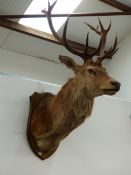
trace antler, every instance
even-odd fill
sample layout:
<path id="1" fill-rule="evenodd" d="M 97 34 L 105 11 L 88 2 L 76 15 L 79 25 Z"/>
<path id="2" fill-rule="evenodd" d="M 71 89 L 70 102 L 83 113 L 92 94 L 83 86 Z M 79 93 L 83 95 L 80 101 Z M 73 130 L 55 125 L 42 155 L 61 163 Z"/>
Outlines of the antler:
<path id="1" fill-rule="evenodd" d="M 60 41 L 60 43 L 64 45 L 68 50 L 74 54 L 79 56 L 82 57 L 82 51 L 78 51 L 78 50 L 71 47 L 71 44 L 70 46 L 66 39 L 66 34 L 67 26 L 69 18 L 68 16 L 66 23 L 65 24 L 63 35 L 63 39 L 61 38 L 60 37 L 55 30 L 53 26 L 52 20 L 51 17 L 51 13 L 57 1 L 57 0 L 51 5 L 50 4 L 49 0 L 48 3 L 48 11 L 45 10 L 45 9 L 41 11 L 47 16 L 48 23 L 52 33 L 55 38 L 59 41 Z"/>
<path id="2" fill-rule="evenodd" d="M 69 15 L 65 23 L 64 29 L 63 32 L 63 38 L 60 37 L 55 30 L 53 26 L 52 20 L 51 17 L 51 13 L 57 1 L 57 0 L 51 5 L 50 4 L 49 0 L 48 3 L 48 10 L 46 11 L 45 9 L 41 11 L 47 16 L 48 23 L 52 33 L 56 39 L 62 43 L 65 47 L 68 50 L 72 53 L 81 57 L 84 61 L 85 63 L 88 59 L 92 59 L 92 57 L 96 55 L 96 54 L 100 52 L 101 44 L 102 43 L 101 40 L 100 40 L 98 48 L 93 52 L 91 53 L 89 53 L 89 47 L 88 43 L 89 37 L 89 33 L 87 34 L 86 43 L 84 51 L 80 50 L 77 49 L 72 47 L 68 40 L 66 38 L 67 31 L 67 27 L 69 20 Z"/>
<path id="3" fill-rule="evenodd" d="M 99 26 L 98 27 L 97 25 L 97 29 L 90 25 L 86 23 L 85 24 L 89 26 L 91 30 L 95 31 L 97 34 L 101 36 L 101 46 L 99 55 L 96 61 L 96 63 L 101 64 L 104 59 L 111 59 L 113 55 L 117 52 L 118 48 L 116 48 L 117 46 L 117 36 L 116 36 L 114 44 L 112 49 L 112 46 L 106 53 L 105 51 L 105 47 L 107 36 L 108 33 L 111 27 L 111 20 L 110 23 L 107 29 L 104 29 L 104 28 L 99 18 L 98 19 L 99 21 Z M 98 28 L 100 26 L 100 30 L 99 32 Z"/>
<path id="4" fill-rule="evenodd" d="M 84 50 L 79 50 L 75 48 L 73 48 L 69 42 L 66 37 L 67 33 L 67 28 L 69 20 L 69 15 L 65 23 L 63 33 L 63 38 L 60 37 L 55 30 L 53 26 L 52 20 L 51 17 L 51 13 L 53 9 L 56 4 L 57 0 L 51 5 L 50 4 L 49 0 L 48 3 L 48 10 L 46 11 L 45 9 L 41 11 L 47 16 L 48 23 L 52 33 L 57 40 L 60 41 L 61 44 L 65 46 L 65 48 L 71 52 L 72 53 L 81 57 L 84 61 L 85 62 L 92 59 L 93 57 L 94 56 L 99 54 L 98 59 L 97 57 L 96 63 L 101 64 L 101 63 L 105 58 L 110 59 L 111 59 L 113 55 L 117 52 L 118 49 L 116 49 L 117 43 L 117 37 L 116 37 L 113 48 L 111 47 L 105 54 L 105 47 L 107 35 L 111 27 L 111 21 L 108 28 L 106 29 L 104 29 L 104 28 L 99 18 L 98 17 L 100 27 L 100 31 L 98 30 L 98 26 L 96 30 L 93 26 L 92 26 L 86 23 L 85 24 L 89 26 L 91 30 L 95 31 L 99 36 L 100 34 L 100 41 L 98 47 L 94 52 L 90 53 L 89 52 L 89 33 L 87 33 L 86 42 Z"/>

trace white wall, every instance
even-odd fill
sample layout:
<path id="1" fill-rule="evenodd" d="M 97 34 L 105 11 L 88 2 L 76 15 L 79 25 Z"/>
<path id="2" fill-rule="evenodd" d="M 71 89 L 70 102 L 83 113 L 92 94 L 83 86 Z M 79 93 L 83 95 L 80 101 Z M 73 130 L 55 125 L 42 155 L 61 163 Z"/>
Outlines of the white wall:
<path id="1" fill-rule="evenodd" d="M 96 99 L 96 101 L 92 115 L 83 125 L 77 129 L 61 143 L 57 151 L 51 157 L 44 161 L 42 161 L 33 154 L 26 140 L 26 128 L 29 110 L 29 97 L 34 91 L 38 91 L 39 83 L 24 80 L 17 78 L 0 75 L 0 175 L 71 175 L 87 175 L 85 174 L 94 175 L 131 175 L 131 121 L 130 117 L 131 111 L 131 103 L 119 100 L 115 98 L 100 97 Z M 41 84 L 42 89 L 55 93 L 58 91 L 58 88 L 44 84 Z"/>
<path id="2" fill-rule="evenodd" d="M 96 99 L 96 101 L 93 112 L 92 117 L 88 120 L 68 137 L 64 140 L 55 154 L 47 160 L 43 161 L 40 160 L 32 153 L 26 140 L 26 127 L 29 110 L 29 96 L 35 91 L 49 91 L 55 93 L 57 92 L 59 88 L 58 84 L 62 84 L 72 73 L 64 66 L 27 56 L 2 49 L 0 49 L 0 109 L 0 175 L 37 175 L 35 174 L 44 175 L 59 175 L 63 174 L 76 175 L 86 174 L 95 175 L 127 175 L 131 174 L 131 139 L 130 135 L 131 131 L 130 117 L 131 109 L 131 103 L 108 97 L 100 97 Z M 53 84 L 44 83 L 44 84 L 38 82 L 41 81 L 48 82 Z"/>
<path id="3" fill-rule="evenodd" d="M 47 61 L 39 59 L 39 58 L 32 57 L 27 55 L 21 54 L 3 49 L 0 48 L 0 72 L 3 73 L 3 72 L 6 73 L 10 74 L 24 77 L 29 78 L 31 78 L 35 80 L 48 82 L 53 83 L 58 85 L 62 85 L 65 81 L 69 79 L 69 77 L 73 75 L 72 71 L 65 67 L 65 65 L 59 64 L 52 62 Z"/>
<path id="4" fill-rule="evenodd" d="M 131 31 L 124 40 L 120 43 L 118 52 L 116 53 L 111 61 L 109 61 L 109 63 L 107 67 L 107 69 L 110 75 L 111 75 L 115 78 L 120 81 L 122 85 L 121 86 L 121 90 L 115 95 L 118 97 L 126 99 L 130 101 L 131 101 Z"/>

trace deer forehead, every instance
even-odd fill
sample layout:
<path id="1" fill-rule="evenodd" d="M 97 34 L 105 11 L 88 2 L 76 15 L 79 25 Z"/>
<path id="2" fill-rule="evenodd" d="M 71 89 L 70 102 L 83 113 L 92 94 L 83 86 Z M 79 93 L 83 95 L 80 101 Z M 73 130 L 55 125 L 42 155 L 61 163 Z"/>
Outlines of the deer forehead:
<path id="1" fill-rule="evenodd" d="M 90 64 L 84 65 L 84 68 L 87 69 L 92 69 L 96 71 L 106 73 L 106 71 L 102 66 L 95 64 L 96 65 Z"/>

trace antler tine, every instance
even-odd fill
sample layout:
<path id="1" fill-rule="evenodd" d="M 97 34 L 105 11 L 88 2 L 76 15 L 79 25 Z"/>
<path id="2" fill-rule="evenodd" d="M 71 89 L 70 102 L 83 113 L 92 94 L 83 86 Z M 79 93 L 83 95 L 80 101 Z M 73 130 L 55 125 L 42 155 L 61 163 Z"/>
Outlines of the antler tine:
<path id="1" fill-rule="evenodd" d="M 102 55 L 100 56 L 104 55 L 105 46 L 106 42 L 106 38 L 109 30 L 110 30 L 111 26 L 111 21 L 108 28 L 106 29 L 104 29 L 103 25 L 99 17 L 98 18 L 99 22 L 100 30 L 98 30 L 98 25 L 97 28 L 95 28 L 92 26 L 86 23 L 85 24 L 89 26 L 90 29 L 94 31 L 99 35 L 101 36 L 101 46 L 99 55 Z"/>
<path id="2" fill-rule="evenodd" d="M 98 16 L 99 23 L 101 30 L 99 33 L 101 36 L 104 32 L 105 33 L 107 34 L 109 31 L 111 27 L 111 19 L 109 25 L 107 29 L 104 29 L 103 25 L 99 17 Z"/>
<path id="3" fill-rule="evenodd" d="M 102 42 L 101 38 L 97 49 L 95 49 L 95 51 L 89 54 L 88 52 L 88 48 L 87 41 L 86 42 L 85 55 L 85 60 L 84 58 L 85 62 L 88 60 L 93 58 L 93 56 L 97 55 L 100 51 L 101 46 Z M 86 35 L 88 36 L 88 34 Z M 88 38 L 89 37 L 87 37 L 87 38 Z"/>
<path id="4" fill-rule="evenodd" d="M 84 50 L 85 56 L 83 57 L 87 58 L 89 45 L 89 31 L 87 34 L 86 40 L 86 44 L 85 51 Z M 86 62 L 86 59 L 84 59 L 84 62 Z"/>
<path id="5" fill-rule="evenodd" d="M 47 17 L 48 23 L 51 31 L 55 38 L 63 44 L 63 41 L 62 40 L 57 33 L 54 28 L 53 25 L 51 17 L 51 13 L 57 1 L 57 0 L 51 5 L 50 4 L 49 0 L 48 3 L 48 10 L 46 11 L 45 9 L 43 10 L 42 11 L 43 14 L 44 12 Z"/>
<path id="6" fill-rule="evenodd" d="M 106 58 L 111 59 L 114 54 L 118 51 L 118 48 L 116 48 L 117 46 L 117 37 L 116 35 L 115 41 L 112 49 L 111 47 L 108 52 L 106 53 L 108 54 L 104 54 L 106 55 L 102 58 Z"/>
<path id="7" fill-rule="evenodd" d="M 86 42 L 85 54 L 85 58 L 88 58 L 86 60 L 90 58 L 91 60 L 91 58 L 99 53 L 100 53 L 102 46 L 104 42 L 103 39 L 103 34 L 102 36 L 101 31 L 103 31 L 105 31 L 105 29 L 104 29 L 102 24 L 100 20 L 99 19 L 99 24 L 101 28 L 101 30 L 100 32 L 98 29 L 99 27 L 97 24 L 97 28 L 95 28 L 89 24 L 85 22 L 84 23 L 89 26 L 90 29 L 94 31 L 99 35 L 101 36 L 100 41 L 98 47 L 94 52 L 89 54 L 88 52 L 88 48 L 87 41 Z"/>
<path id="8" fill-rule="evenodd" d="M 116 36 L 113 48 L 113 50 L 115 50 L 117 46 L 117 36 Z"/>
<path id="9" fill-rule="evenodd" d="M 84 23 L 88 26 L 89 26 L 90 29 L 94 31 L 99 35 L 100 35 L 100 32 L 98 30 L 98 25 L 96 30 L 93 26 L 92 26 L 89 24 L 85 22 Z"/>
<path id="10" fill-rule="evenodd" d="M 97 61 L 96 62 L 100 64 L 101 64 L 104 59 L 111 59 L 114 54 L 118 51 L 118 48 L 116 48 L 117 46 L 117 35 L 114 42 L 113 49 L 112 47 L 107 51 L 103 57 L 98 57 Z"/>
<path id="11" fill-rule="evenodd" d="M 101 28 L 100 35 L 102 39 L 102 46 L 100 50 L 100 54 L 99 54 L 101 58 L 104 54 L 105 52 L 105 47 L 106 43 L 107 35 L 111 27 L 111 20 L 110 23 L 107 29 L 104 29 L 103 25 L 99 17 L 98 17 L 100 28 Z"/>
<path id="12" fill-rule="evenodd" d="M 106 31 L 108 32 L 111 28 L 111 19 L 108 27 Z"/>
<path id="13" fill-rule="evenodd" d="M 99 52 L 100 48 L 99 46 L 94 52 L 89 54 L 88 50 L 89 52 L 89 31 L 87 34 L 86 40 L 86 44 L 84 52 L 84 64 L 87 60 L 91 60 L 94 55 L 96 55 L 97 52 Z M 100 44 L 99 45 L 100 47 Z"/>
<path id="14" fill-rule="evenodd" d="M 53 9 L 57 2 L 57 0 L 54 1 L 52 5 L 51 6 L 49 0 L 48 1 L 48 9 L 50 10 L 50 14 L 51 13 Z"/>
<path id="15" fill-rule="evenodd" d="M 111 52 L 108 52 L 107 56 L 104 58 L 112 58 L 113 55 L 117 52 L 118 48 L 116 48 L 117 46 L 117 37 L 116 35 L 115 41 L 113 47 L 110 51 Z"/>

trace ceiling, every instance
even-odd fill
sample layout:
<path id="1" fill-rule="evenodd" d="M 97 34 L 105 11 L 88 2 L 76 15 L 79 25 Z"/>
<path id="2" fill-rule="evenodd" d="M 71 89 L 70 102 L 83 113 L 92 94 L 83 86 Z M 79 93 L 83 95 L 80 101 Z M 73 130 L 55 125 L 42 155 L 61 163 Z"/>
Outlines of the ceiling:
<path id="1" fill-rule="evenodd" d="M 117 1 L 129 6 L 130 8 L 131 6 L 131 0 L 117 0 Z"/>
<path id="2" fill-rule="evenodd" d="M 43 59 L 46 59 L 54 62 L 58 62 L 58 55 L 61 54 L 65 54 L 69 56 L 74 56 L 68 52 L 68 51 L 64 49 L 64 47 L 44 40 L 40 39 L 27 35 L 1 27 L 0 30 L 0 48 L 2 48 L 16 52 L 36 57 Z M 107 26 L 111 18 L 112 26 L 110 33 L 108 37 L 107 47 L 110 47 L 114 40 L 116 33 L 118 37 L 118 41 L 121 42 L 128 33 L 131 32 L 131 23 L 130 16 L 119 16 L 115 17 L 102 17 L 100 18 L 105 26 Z M 78 18 L 74 18 L 70 19 L 68 29 L 68 38 L 71 40 L 79 42 L 84 44 L 85 42 L 85 38 L 86 34 L 89 29 L 85 24 L 83 24 L 84 21 L 92 25 L 97 25 L 99 20 L 95 17 L 76 17 Z M 24 10 L 25 11 L 32 0 L 22 0 L 24 1 L 18 0 L 0 0 L 0 13 L 3 14 L 24 14 Z M 97 0 L 83 0 L 76 10 L 75 11 L 76 13 L 91 12 L 114 12 L 121 11 Z M 94 47 L 97 47 L 98 41 L 98 36 L 92 32 L 90 32 L 90 45 Z M 119 0 L 119 2 L 126 4 L 131 7 L 131 0 Z M 61 35 L 62 31 L 62 26 L 58 33 Z M 75 58 L 79 61 L 81 60 L 77 57 Z M 75 3 L 75 0 L 71 0 L 74 1 Z"/>

